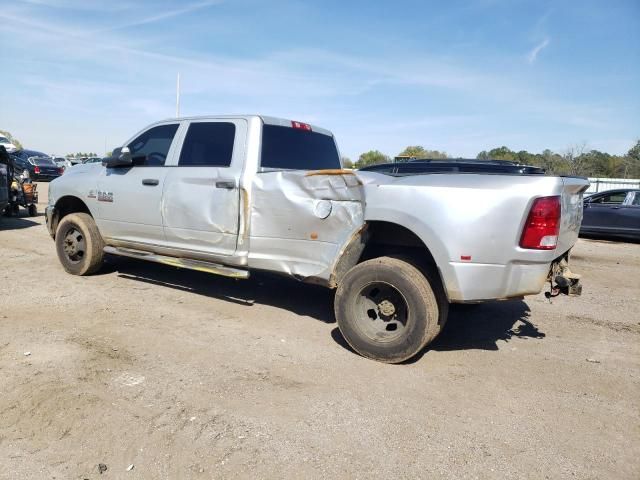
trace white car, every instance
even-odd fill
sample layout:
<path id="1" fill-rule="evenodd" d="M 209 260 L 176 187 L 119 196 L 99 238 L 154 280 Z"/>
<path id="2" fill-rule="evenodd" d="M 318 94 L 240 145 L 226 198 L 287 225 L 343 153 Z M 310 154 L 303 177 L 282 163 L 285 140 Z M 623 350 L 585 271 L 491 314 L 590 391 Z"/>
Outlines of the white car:
<path id="1" fill-rule="evenodd" d="M 7 138 L 3 136 L 0 136 L 0 145 L 4 147 L 8 153 L 11 153 L 17 150 L 17 147 Z"/>

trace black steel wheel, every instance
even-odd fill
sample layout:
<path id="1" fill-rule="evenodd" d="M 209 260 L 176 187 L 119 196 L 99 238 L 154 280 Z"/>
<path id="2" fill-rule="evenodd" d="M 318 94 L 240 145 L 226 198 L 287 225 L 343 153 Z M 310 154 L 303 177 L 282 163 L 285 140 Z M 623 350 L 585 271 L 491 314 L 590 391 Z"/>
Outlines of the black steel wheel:
<path id="1" fill-rule="evenodd" d="M 401 259 L 389 257 L 380 257 L 360 263 L 347 272 L 337 289 L 335 300 L 335 314 L 341 333 L 350 346 L 357 352 L 365 357 L 388 363 L 398 363 L 409 359 L 417 354 L 437 336 L 445 322 L 448 311 L 448 304 L 442 296 L 442 288 L 432 284 L 431 280 L 416 267 Z"/>

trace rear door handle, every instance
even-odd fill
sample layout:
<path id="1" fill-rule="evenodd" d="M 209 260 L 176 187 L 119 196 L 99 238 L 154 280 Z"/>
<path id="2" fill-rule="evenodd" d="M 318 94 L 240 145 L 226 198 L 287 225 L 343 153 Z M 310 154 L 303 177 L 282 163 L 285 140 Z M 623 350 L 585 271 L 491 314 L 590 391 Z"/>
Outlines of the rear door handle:
<path id="1" fill-rule="evenodd" d="M 142 182 L 143 185 L 150 186 L 155 186 L 159 185 L 159 180 L 157 179 L 143 179 Z"/>
<path id="2" fill-rule="evenodd" d="M 235 189 L 236 187 L 236 182 L 233 180 L 223 180 L 219 181 L 215 181 L 217 182 L 215 184 L 216 188 L 227 189 Z"/>

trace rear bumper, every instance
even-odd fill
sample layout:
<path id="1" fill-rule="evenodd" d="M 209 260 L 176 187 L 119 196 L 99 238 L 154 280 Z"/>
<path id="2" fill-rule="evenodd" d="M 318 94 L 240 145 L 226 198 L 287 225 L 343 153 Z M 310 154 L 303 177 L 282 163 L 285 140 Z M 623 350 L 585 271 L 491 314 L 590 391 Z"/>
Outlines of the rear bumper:
<path id="1" fill-rule="evenodd" d="M 537 294 L 541 291 L 548 277 L 550 269 L 550 263 L 513 263 L 505 265 L 450 262 L 449 267 L 454 279 L 445 283 L 450 302 L 470 302 L 511 298 Z"/>
<path id="2" fill-rule="evenodd" d="M 45 217 L 47 229 L 51 237 L 55 239 L 55 227 L 53 223 L 56 211 L 55 206 L 50 205 L 45 208 Z"/>
<path id="3" fill-rule="evenodd" d="M 550 262 L 537 263 L 513 262 L 507 265 L 449 262 L 449 270 L 453 279 L 447 282 L 445 286 L 450 302 L 476 302 L 514 298 L 520 298 L 527 295 L 535 295 L 541 292 L 546 282 L 551 282 L 551 289 L 550 296 L 555 296 L 559 294 L 580 295 L 582 290 L 580 282 L 580 276 L 570 271 L 568 261 L 569 251 Z"/>

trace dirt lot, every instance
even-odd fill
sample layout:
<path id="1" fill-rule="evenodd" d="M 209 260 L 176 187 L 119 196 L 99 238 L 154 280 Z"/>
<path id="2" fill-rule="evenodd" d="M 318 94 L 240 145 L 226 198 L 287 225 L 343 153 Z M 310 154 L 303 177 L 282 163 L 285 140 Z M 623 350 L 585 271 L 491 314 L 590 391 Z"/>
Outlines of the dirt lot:
<path id="1" fill-rule="evenodd" d="M 111 259 L 101 275 L 80 279 L 63 273 L 41 217 L 25 217 L 0 220 L 0 479 L 195 478 L 522 478 L 639 479 L 640 471 L 640 245 L 580 240 L 573 258 L 574 269 L 584 275 L 585 292 L 581 298 L 558 298 L 551 304 L 542 297 L 454 309 L 444 333 L 418 360 L 396 367 L 366 360 L 347 350 L 335 325 L 330 291 L 261 275 L 243 282 L 124 259 Z M 109 468 L 100 475 L 100 462 Z"/>

